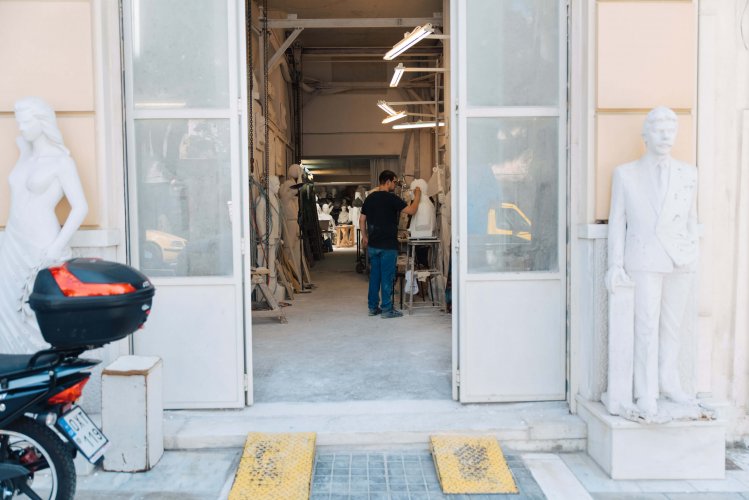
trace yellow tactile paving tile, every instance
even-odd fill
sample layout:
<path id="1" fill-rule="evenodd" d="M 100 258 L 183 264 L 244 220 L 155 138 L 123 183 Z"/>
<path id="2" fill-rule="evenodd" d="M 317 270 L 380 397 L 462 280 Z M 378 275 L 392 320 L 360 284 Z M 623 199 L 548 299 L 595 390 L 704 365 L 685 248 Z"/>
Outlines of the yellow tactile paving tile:
<path id="1" fill-rule="evenodd" d="M 247 438 L 244 449 L 228 500 L 308 500 L 310 493 L 311 478 L 314 460 L 316 433 L 290 433 L 284 434 L 250 433 Z"/>
<path id="2" fill-rule="evenodd" d="M 444 494 L 460 494 L 519 493 L 516 485 L 496 438 L 489 436 L 443 435 L 430 436 L 430 443 L 435 465 L 442 489 Z"/>

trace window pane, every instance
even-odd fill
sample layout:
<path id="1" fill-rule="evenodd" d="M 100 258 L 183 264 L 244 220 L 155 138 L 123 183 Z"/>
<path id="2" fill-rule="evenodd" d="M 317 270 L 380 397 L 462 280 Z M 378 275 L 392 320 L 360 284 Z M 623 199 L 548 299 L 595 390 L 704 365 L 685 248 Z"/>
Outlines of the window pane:
<path id="1" fill-rule="evenodd" d="M 468 180 L 467 191 L 468 269 L 470 273 L 540 271 L 558 271 L 558 233 L 559 223 L 558 194 L 559 190 L 558 163 L 558 118 L 474 118 L 468 120 Z"/>
<path id="2" fill-rule="evenodd" d="M 467 98 L 469 105 L 484 106 L 533 106 L 554 105 L 558 104 L 559 66 L 559 0 L 468 0 L 467 7 Z"/>
<path id="3" fill-rule="evenodd" d="M 141 109 L 170 109 L 190 107 L 215 108 L 227 107 L 229 102 L 228 72 L 227 5 L 226 1 L 202 0 L 132 0 L 133 74 L 135 107 Z"/>
<path id="4" fill-rule="evenodd" d="M 138 240 L 141 270 L 152 276 L 223 276 L 232 274 L 232 236 L 229 212 L 231 199 L 230 136 L 228 120 L 191 119 L 187 120 L 137 120 L 135 125 L 138 225 Z"/>

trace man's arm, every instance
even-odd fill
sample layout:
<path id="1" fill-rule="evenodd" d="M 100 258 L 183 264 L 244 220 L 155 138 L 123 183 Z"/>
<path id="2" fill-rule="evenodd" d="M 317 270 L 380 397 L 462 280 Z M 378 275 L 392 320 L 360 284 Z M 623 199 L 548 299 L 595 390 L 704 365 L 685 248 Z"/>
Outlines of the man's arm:
<path id="1" fill-rule="evenodd" d="M 624 270 L 623 265 L 627 223 L 626 219 L 625 200 L 622 175 L 622 171 L 618 169 L 614 172 L 612 183 L 612 187 L 610 211 L 608 223 L 608 269 L 605 277 L 605 281 L 607 288 L 610 293 L 614 293 L 617 287 L 624 285 L 629 285 L 631 281 Z"/>
<path id="2" fill-rule="evenodd" d="M 417 211 L 421 196 L 421 191 L 419 187 L 414 187 L 414 198 L 409 206 L 405 207 L 402 212 L 408 215 L 414 215 Z"/>
<path id="3" fill-rule="evenodd" d="M 366 225 L 366 216 L 362 213 L 359 218 L 359 224 L 361 241 L 362 247 L 366 247 L 368 244 L 368 233 Z"/>

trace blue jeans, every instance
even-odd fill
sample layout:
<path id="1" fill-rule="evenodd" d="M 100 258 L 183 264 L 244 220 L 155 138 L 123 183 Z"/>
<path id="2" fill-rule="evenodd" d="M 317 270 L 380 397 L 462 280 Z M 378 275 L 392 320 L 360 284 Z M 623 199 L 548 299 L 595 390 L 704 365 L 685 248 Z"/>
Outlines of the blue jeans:
<path id="1" fill-rule="evenodd" d="M 392 300 L 393 286 L 396 269 L 396 264 L 398 251 L 391 249 L 384 249 L 369 247 L 368 252 L 370 268 L 368 299 L 368 306 L 370 310 L 376 309 L 380 303 L 380 291 L 381 293 L 381 309 L 386 312 L 393 308 Z"/>

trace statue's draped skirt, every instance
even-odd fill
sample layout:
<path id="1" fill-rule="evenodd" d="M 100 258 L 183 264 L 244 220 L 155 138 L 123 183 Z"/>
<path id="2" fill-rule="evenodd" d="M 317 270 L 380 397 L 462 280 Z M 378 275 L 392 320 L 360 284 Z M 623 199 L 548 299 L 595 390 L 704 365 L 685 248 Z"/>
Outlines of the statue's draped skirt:
<path id="1" fill-rule="evenodd" d="M 33 283 L 43 259 L 44 251 L 25 240 L 10 224 L 4 232 L 4 236 L 0 241 L 0 353 L 22 354 L 35 352 L 49 347 L 44 341 L 33 312 L 29 307 L 27 301 L 33 287 Z"/>

